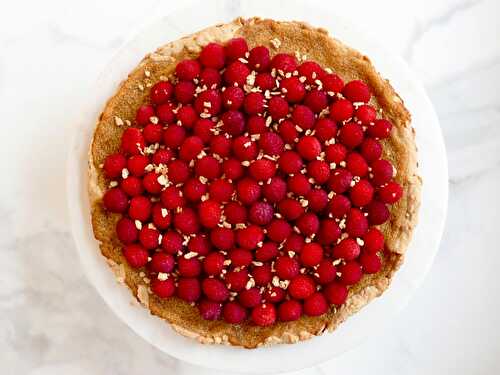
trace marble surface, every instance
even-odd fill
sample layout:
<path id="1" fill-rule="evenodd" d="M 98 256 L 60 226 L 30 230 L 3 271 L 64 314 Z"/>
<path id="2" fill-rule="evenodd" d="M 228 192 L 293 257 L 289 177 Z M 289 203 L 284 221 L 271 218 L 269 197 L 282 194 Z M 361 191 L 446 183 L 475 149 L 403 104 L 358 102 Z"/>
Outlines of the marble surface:
<path id="1" fill-rule="evenodd" d="M 78 117 L 80 103 L 88 97 L 91 84 L 107 62 L 130 35 L 143 24 L 172 10 L 173 5 L 160 0 L 126 1 L 41 2 L 19 0 L 2 9 L 0 21 L 0 112 L 3 146 L 0 150 L 0 261 L 4 268 L 0 277 L 0 359 L 3 374 L 138 374 L 162 371 L 168 373 L 204 373 L 202 369 L 184 365 L 152 347 L 137 336 L 113 315 L 83 275 L 70 233 L 65 198 L 65 158 L 72 127 Z M 341 16 L 356 20 L 361 28 L 378 35 L 384 45 L 402 55 L 423 81 L 439 115 L 448 151 L 450 178 L 449 214 L 442 245 L 429 275 L 408 306 L 385 330 L 344 355 L 300 374 L 362 374 L 368 372 L 391 374 L 444 373 L 469 374 L 497 374 L 500 369 L 500 345 L 496 340 L 500 332 L 500 288 L 495 276 L 500 262 L 498 247 L 494 241 L 499 220 L 500 156 L 500 100 L 496 94 L 500 79 L 500 27 L 496 18 L 500 11 L 500 3 L 495 0 L 464 1 L 442 0 L 419 2 L 389 0 L 382 2 L 358 1 L 330 1 L 331 5 Z M 230 7 L 220 9 L 222 15 L 237 16 L 246 1 L 234 1 Z"/>

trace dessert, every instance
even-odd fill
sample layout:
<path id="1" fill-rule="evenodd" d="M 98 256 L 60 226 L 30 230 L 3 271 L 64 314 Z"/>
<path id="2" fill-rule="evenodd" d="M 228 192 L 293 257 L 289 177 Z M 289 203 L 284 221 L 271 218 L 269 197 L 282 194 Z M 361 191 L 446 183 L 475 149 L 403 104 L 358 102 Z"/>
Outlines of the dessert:
<path id="1" fill-rule="evenodd" d="M 167 321 L 176 331 L 205 343 L 227 343 L 251 348 L 272 343 L 294 343 L 332 329 L 384 291 L 402 262 L 416 222 L 421 181 L 417 174 L 416 149 L 408 111 L 389 83 L 378 74 L 368 59 L 325 33 L 300 22 L 280 22 L 253 18 L 215 26 L 171 43 L 148 55 L 120 86 L 99 117 L 90 150 L 89 183 L 93 230 L 102 252 L 118 276 L 153 314 Z"/>

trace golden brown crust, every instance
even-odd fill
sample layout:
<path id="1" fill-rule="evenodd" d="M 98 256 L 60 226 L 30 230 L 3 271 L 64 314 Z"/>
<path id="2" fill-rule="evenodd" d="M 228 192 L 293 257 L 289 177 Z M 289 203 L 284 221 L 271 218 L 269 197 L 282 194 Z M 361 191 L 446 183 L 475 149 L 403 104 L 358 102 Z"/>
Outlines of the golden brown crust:
<path id="1" fill-rule="evenodd" d="M 212 27 L 168 44 L 144 58 L 138 66 L 120 86 L 114 96 L 108 101 L 98 121 L 89 153 L 89 193 L 92 209 L 92 223 L 95 237 L 100 243 L 101 252 L 109 261 L 113 268 L 141 302 L 150 309 L 151 313 L 167 320 L 176 331 L 204 343 L 224 343 L 252 348 L 275 343 L 293 343 L 335 328 L 342 322 L 384 291 L 390 283 L 392 277 L 403 261 L 403 254 L 409 244 L 416 221 L 419 204 L 421 181 L 417 174 L 417 156 L 413 130 L 410 124 L 410 115 L 390 84 L 379 75 L 367 57 L 328 36 L 326 31 L 298 22 L 280 22 L 255 18 L 246 20 L 239 18 L 231 23 Z M 196 308 L 176 298 L 162 300 L 147 292 L 148 281 L 144 274 L 130 268 L 124 259 L 114 229 L 119 215 L 106 213 L 100 201 L 106 188 L 106 181 L 99 167 L 108 154 L 117 150 L 124 126 L 116 126 L 121 120 L 133 119 L 136 109 L 144 102 L 148 101 L 149 87 L 163 76 L 168 77 L 173 71 L 178 60 L 197 55 L 203 45 L 211 41 L 223 42 L 235 36 L 245 36 L 250 47 L 261 44 L 269 47 L 273 53 L 284 52 L 306 54 L 308 58 L 332 69 L 345 80 L 362 79 L 370 86 L 373 94 L 372 104 L 384 114 L 394 125 L 391 137 L 384 142 L 384 158 L 389 159 L 397 170 L 396 180 L 402 185 L 404 192 L 403 198 L 391 208 L 391 220 L 380 228 L 386 236 L 387 251 L 383 254 L 383 269 L 375 275 L 364 276 L 361 282 L 352 287 L 345 304 L 320 317 L 304 317 L 293 323 L 278 323 L 270 327 L 257 327 L 249 324 L 233 325 L 218 321 L 206 321 L 200 317 Z"/>

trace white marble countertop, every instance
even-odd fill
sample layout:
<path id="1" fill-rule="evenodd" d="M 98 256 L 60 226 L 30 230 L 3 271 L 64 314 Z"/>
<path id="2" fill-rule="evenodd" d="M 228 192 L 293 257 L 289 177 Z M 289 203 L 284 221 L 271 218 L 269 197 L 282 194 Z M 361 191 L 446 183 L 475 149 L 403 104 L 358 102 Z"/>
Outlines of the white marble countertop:
<path id="1" fill-rule="evenodd" d="M 73 123 L 94 79 L 110 58 L 137 27 L 171 10 L 170 2 L 153 0 L 109 2 L 93 0 L 75 2 L 61 1 L 42 2 L 19 0 L 3 8 L 0 17 L 0 108 L 2 147 L 0 151 L 0 261 L 3 267 L 0 277 L 0 366 L 2 374 L 100 374 L 201 373 L 201 369 L 183 365 L 147 344 L 115 317 L 83 275 L 70 233 L 65 198 L 65 158 Z M 439 115 L 447 146 L 450 174 L 449 214 L 443 240 L 431 272 L 408 306 L 385 330 L 344 355 L 300 374 L 363 374 L 367 373 L 402 374 L 497 374 L 500 370 L 500 313 L 500 287 L 495 276 L 500 265 L 500 253 L 495 241 L 500 215 L 500 100 L 498 94 L 500 83 L 500 22 L 500 3 L 495 0 L 486 1 L 438 0 L 422 2 L 392 0 L 383 2 L 361 1 L 330 1 L 335 10 L 358 23 L 361 28 L 377 34 L 384 45 L 402 55 L 423 81 Z M 230 9 L 222 9 L 223 13 L 236 16 L 243 1 L 235 1 Z"/>

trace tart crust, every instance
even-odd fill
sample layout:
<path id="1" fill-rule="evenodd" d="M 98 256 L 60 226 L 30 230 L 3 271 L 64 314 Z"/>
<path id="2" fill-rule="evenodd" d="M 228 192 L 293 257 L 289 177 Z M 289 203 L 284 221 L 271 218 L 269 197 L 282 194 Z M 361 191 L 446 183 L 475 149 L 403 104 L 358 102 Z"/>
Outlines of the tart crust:
<path id="1" fill-rule="evenodd" d="M 417 153 L 410 116 L 401 99 L 388 82 L 379 75 L 367 57 L 329 36 L 327 31 L 299 22 L 280 22 L 272 20 L 255 18 L 247 19 L 238 18 L 230 23 L 217 25 L 170 43 L 147 55 L 120 85 L 115 94 L 106 104 L 98 120 L 89 152 L 89 192 L 94 236 L 99 241 L 101 251 L 117 275 L 117 280 L 126 284 L 138 300 L 150 310 L 152 314 L 164 319 L 179 333 L 196 339 L 202 343 L 223 343 L 251 348 L 278 343 L 293 343 L 333 330 L 341 323 L 376 297 L 382 294 L 389 285 L 393 276 L 403 261 L 405 251 L 410 241 L 416 222 L 420 198 L 421 180 L 417 173 Z M 118 150 L 121 135 L 126 125 L 121 123 L 126 119 L 134 119 L 137 108 L 148 100 L 149 87 L 157 81 L 170 76 L 174 71 L 177 61 L 197 56 L 203 46 L 210 42 L 224 42 L 235 36 L 243 36 L 247 41 L 250 48 L 260 44 L 269 47 L 272 54 L 283 52 L 304 55 L 325 67 L 331 68 L 345 80 L 360 79 L 368 83 L 373 95 L 371 104 L 394 124 L 390 138 L 383 141 L 383 157 L 391 161 L 397 170 L 396 180 L 403 188 L 404 194 L 401 200 L 391 207 L 391 219 L 380 227 L 385 236 L 387 250 L 383 255 L 383 267 L 376 275 L 365 275 L 359 283 L 351 287 L 347 301 L 339 309 L 331 308 L 327 314 L 313 318 L 304 316 L 293 322 L 279 322 L 269 327 L 260 327 L 246 323 L 239 325 L 229 324 L 222 321 L 207 321 L 200 317 L 197 308 L 175 297 L 163 300 L 148 292 L 148 281 L 142 273 L 129 267 L 122 253 L 122 247 L 115 233 L 115 225 L 121 215 L 106 212 L 102 205 L 102 197 L 107 187 L 107 183 L 100 165 L 107 155 Z"/>

